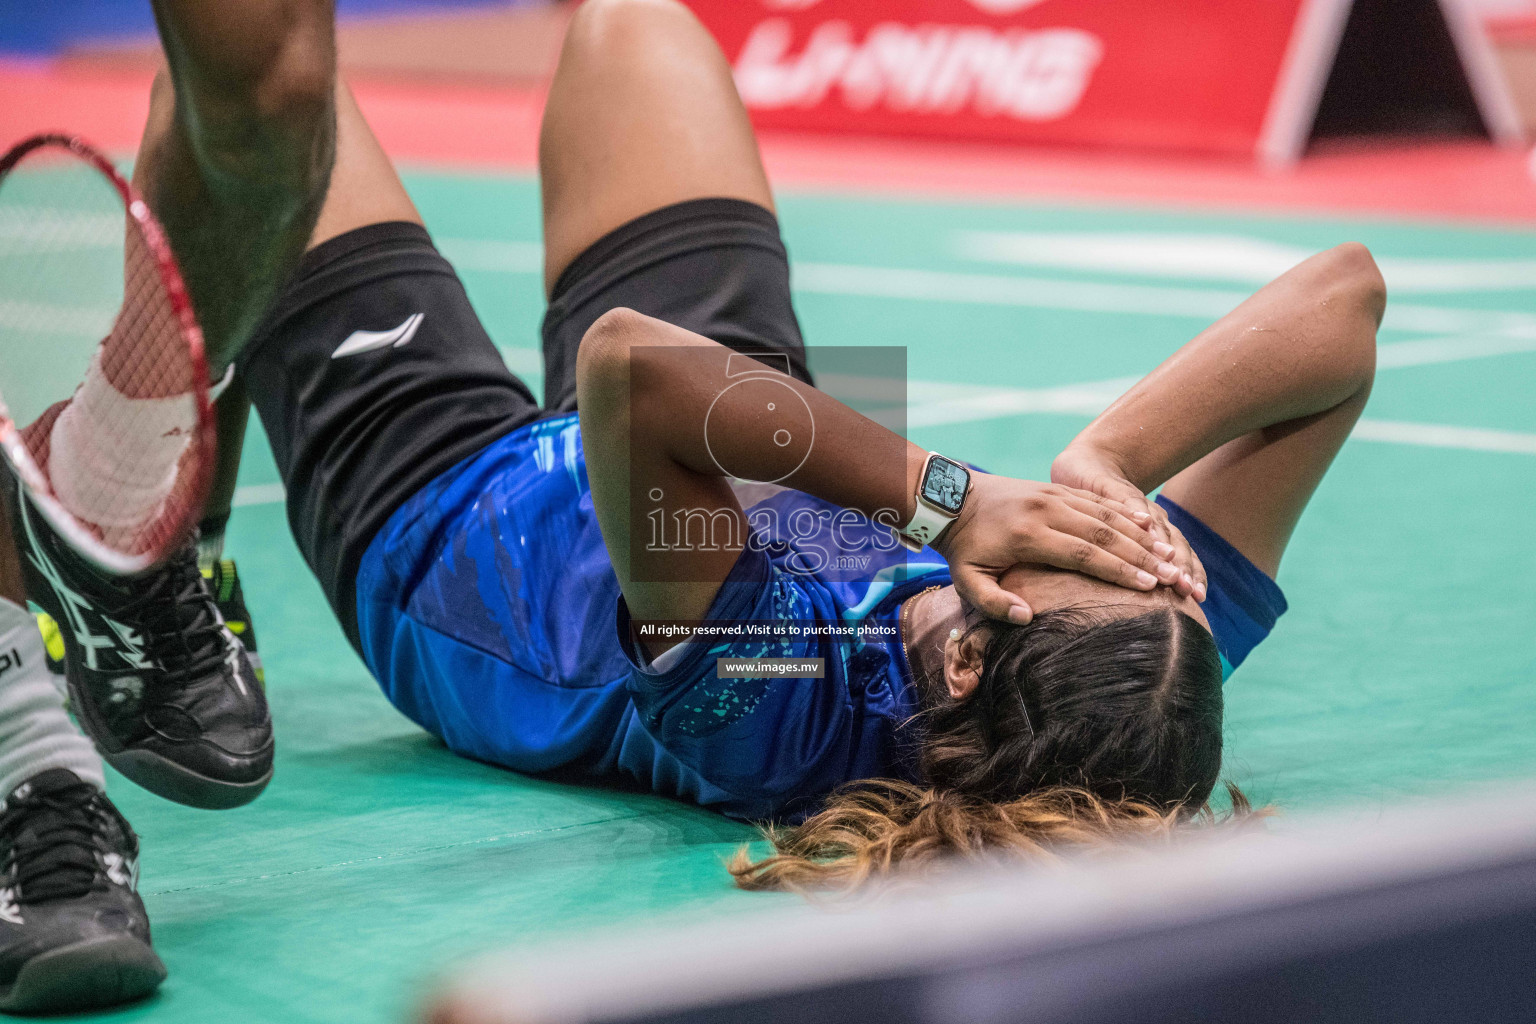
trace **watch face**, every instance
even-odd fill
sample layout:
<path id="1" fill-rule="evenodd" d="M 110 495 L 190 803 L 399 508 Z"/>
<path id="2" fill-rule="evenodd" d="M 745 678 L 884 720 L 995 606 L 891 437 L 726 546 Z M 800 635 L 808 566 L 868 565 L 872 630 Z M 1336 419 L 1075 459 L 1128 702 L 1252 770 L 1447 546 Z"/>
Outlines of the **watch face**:
<path id="1" fill-rule="evenodd" d="M 969 480 L 969 472 L 960 465 L 942 457 L 935 456 L 930 461 L 923 480 L 921 493 L 924 499 L 951 515 L 959 515 Z"/>

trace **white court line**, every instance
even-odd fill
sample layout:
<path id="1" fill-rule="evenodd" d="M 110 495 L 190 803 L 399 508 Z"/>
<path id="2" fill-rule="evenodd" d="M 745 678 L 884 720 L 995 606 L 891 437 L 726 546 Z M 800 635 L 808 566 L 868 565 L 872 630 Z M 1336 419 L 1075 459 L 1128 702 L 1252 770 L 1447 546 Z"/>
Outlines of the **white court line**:
<path id="1" fill-rule="evenodd" d="M 1150 315 L 1168 315 L 1212 320 L 1222 316 L 1248 296 L 1241 291 L 1152 285 L 1127 285 L 1057 279 L 798 261 L 791 266 L 791 283 L 794 290 L 807 293 L 923 301 Z"/>
<path id="2" fill-rule="evenodd" d="M 9 207 L 0 207 L 0 255 L 8 257 L 62 249 L 121 249 L 124 243 L 124 215 L 120 212 L 113 214 L 95 214 L 48 207 Z"/>
<path id="3" fill-rule="evenodd" d="M 1471 335 L 1377 344 L 1377 369 L 1383 369 L 1438 364 L 1518 353 L 1536 351 L 1536 338 L 1529 338 Z"/>
<path id="4" fill-rule="evenodd" d="M 810 262 L 792 263 L 791 287 L 800 292 L 922 301 L 1042 308 L 1089 312 L 1187 317 L 1209 322 L 1219 319 L 1249 297 L 1249 291 L 1109 283 L 1008 275 L 982 274 Z M 1413 333 L 1484 334 L 1536 337 L 1536 315 L 1522 312 L 1472 310 L 1389 302 L 1382 328 Z"/>
<path id="5" fill-rule="evenodd" d="M 279 503 L 285 499 L 285 489 L 282 483 L 270 483 L 266 484 L 248 485 L 237 487 L 233 495 L 232 506 L 237 507 Z"/>
<path id="6" fill-rule="evenodd" d="M 906 422 L 909 429 L 970 422 L 1027 414 L 1059 414 L 1096 416 L 1140 378 L 1129 377 L 1066 386 L 1038 389 L 1011 389 L 978 387 L 967 393 L 958 393 L 937 401 L 922 401 L 920 387 L 913 406 L 907 411 Z"/>
<path id="7" fill-rule="evenodd" d="M 1107 232 L 957 231 L 951 237 L 951 248 L 959 257 L 988 263 L 1174 279 L 1234 282 L 1260 287 L 1313 255 L 1317 250 L 1247 235 L 1183 232 Z M 1536 260 L 1517 258 L 1438 258 L 1377 256 L 1376 260 L 1391 294 L 1536 289 Z"/>
<path id="8" fill-rule="evenodd" d="M 791 288 L 802 293 L 1141 315 L 1179 316 L 1210 322 L 1228 313 L 1251 294 L 1244 290 L 1116 283 L 815 262 L 794 262 L 791 268 Z M 1417 333 L 1503 336 L 1536 339 L 1536 314 L 1514 311 L 1487 311 L 1390 302 L 1382 329 Z M 516 274 L 539 273 L 542 269 L 542 249 L 537 243 L 445 238 L 438 243 L 461 270 Z"/>
<path id="9" fill-rule="evenodd" d="M 523 347 L 497 346 L 499 352 L 510 370 L 522 377 L 543 377 L 543 356 L 539 350 Z"/>
<path id="10" fill-rule="evenodd" d="M 1395 421 L 1363 419 L 1357 423 L 1351 438 L 1359 440 L 1480 451 L 1536 455 L 1536 433 L 1528 433 Z"/>
<path id="11" fill-rule="evenodd" d="M 1031 414 L 1097 416 L 1138 378 L 1117 378 L 1108 380 L 1042 389 L 1007 389 L 954 383 L 916 380 L 908 383 L 907 394 L 914 404 L 905 417 L 906 428 L 934 427 Z M 1488 452 L 1536 455 L 1536 433 L 1530 433 L 1397 421 L 1361 419 L 1351 435 L 1351 440 Z M 242 507 L 283 502 L 285 495 L 282 483 L 272 483 L 237 487 L 232 505 Z"/>
<path id="12" fill-rule="evenodd" d="M 79 336 L 101 338 L 111 326 L 116 316 L 116 310 L 98 310 L 0 299 L 0 330 L 31 335 Z"/>
<path id="13" fill-rule="evenodd" d="M 1041 389 L 1004 389 L 976 387 L 970 395 L 952 392 L 942 400 L 918 404 L 907 413 L 907 427 L 927 427 L 974 422 L 1019 415 L 1050 414 L 1095 417 L 1135 381 L 1135 377 Z M 1351 435 L 1351 440 L 1477 451 L 1536 455 L 1536 433 L 1530 433 L 1366 418 L 1359 421 Z"/>
<path id="14" fill-rule="evenodd" d="M 512 273 L 541 273 L 543 265 L 543 245 L 537 242 L 444 238 L 437 241 L 440 251 L 461 271 Z"/>

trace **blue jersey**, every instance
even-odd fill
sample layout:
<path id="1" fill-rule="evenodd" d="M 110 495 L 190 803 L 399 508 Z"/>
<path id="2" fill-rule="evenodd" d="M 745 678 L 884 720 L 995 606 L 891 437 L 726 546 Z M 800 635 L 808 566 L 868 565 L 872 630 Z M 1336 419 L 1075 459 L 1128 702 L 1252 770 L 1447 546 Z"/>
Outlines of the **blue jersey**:
<path id="1" fill-rule="evenodd" d="M 947 568 L 936 552 L 899 549 L 888 529 L 801 492 L 780 489 L 743 493 L 752 535 L 706 617 L 713 623 L 794 623 L 795 630 L 697 639 L 650 663 L 630 644 L 628 619 L 593 509 L 577 418 L 573 415 L 536 422 L 507 435 L 433 481 L 399 508 L 373 540 L 362 561 L 357 584 L 359 629 L 366 661 L 395 707 L 460 754 L 530 773 L 562 772 L 625 780 L 747 819 L 800 819 L 841 783 L 872 777 L 915 778 L 913 728 L 902 728 L 919 708 L 900 636 L 901 602 L 925 588 L 949 583 Z M 1197 538 L 1194 518 L 1171 506 L 1211 576 L 1208 612 L 1226 663 L 1234 667 L 1268 631 L 1285 605 L 1275 585 L 1210 530 Z M 719 658 L 824 658 L 824 679 L 717 679 Z"/>

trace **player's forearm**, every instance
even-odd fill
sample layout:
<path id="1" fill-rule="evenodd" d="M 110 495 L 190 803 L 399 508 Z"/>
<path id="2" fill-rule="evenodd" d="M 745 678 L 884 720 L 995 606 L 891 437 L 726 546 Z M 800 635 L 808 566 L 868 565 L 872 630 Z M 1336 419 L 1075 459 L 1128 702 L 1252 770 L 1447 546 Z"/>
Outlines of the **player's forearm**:
<path id="1" fill-rule="evenodd" d="M 659 321 L 624 311 L 606 316 L 583 341 L 584 370 L 577 380 L 611 389 L 625 386 L 629 441 L 650 456 L 663 456 L 689 472 L 709 477 L 732 477 L 781 483 L 899 527 L 912 516 L 916 483 L 926 452 L 817 389 L 767 368 L 721 345 Z M 621 372 L 603 372 L 597 362 Z"/>
<path id="2" fill-rule="evenodd" d="M 1083 431 L 1072 444 L 1091 446 L 1119 465 L 1127 479 L 1148 492 L 1211 451 L 1240 435 L 1332 409 L 1370 387 L 1375 361 L 1374 333 L 1384 309 L 1385 291 L 1379 272 L 1364 246 L 1345 245 L 1314 256 L 1272 283 L 1174 354 L 1131 389 Z"/>

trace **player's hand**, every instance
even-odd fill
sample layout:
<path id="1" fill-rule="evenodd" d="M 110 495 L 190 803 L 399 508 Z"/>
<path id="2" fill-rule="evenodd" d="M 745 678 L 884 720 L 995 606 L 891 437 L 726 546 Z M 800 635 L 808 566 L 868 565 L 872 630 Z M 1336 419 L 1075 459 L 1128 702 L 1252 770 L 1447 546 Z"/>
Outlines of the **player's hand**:
<path id="1" fill-rule="evenodd" d="M 1025 599 L 1002 588 L 1000 578 L 1012 567 L 1025 563 L 1040 563 L 1079 572 L 1132 589 L 1147 591 L 1162 583 L 1173 585 L 1180 577 L 1180 570 L 1159 552 L 1174 553 L 1174 548 L 1137 523 L 1122 502 L 1077 488 L 975 473 L 961 514 L 932 545 L 949 563 L 952 578 L 960 597 L 989 617 L 1024 624 L 1034 615 Z"/>
<path id="2" fill-rule="evenodd" d="M 1157 552 L 1180 568 L 1180 577 L 1173 585 L 1181 596 L 1193 596 L 1198 601 L 1205 601 L 1207 578 L 1203 566 L 1183 535 L 1168 519 L 1165 509 L 1145 496 L 1125 475 L 1111 457 L 1089 446 L 1073 442 L 1053 461 L 1051 472 L 1052 483 L 1077 488 L 1120 503 L 1130 517 L 1153 534 L 1160 543 Z"/>

